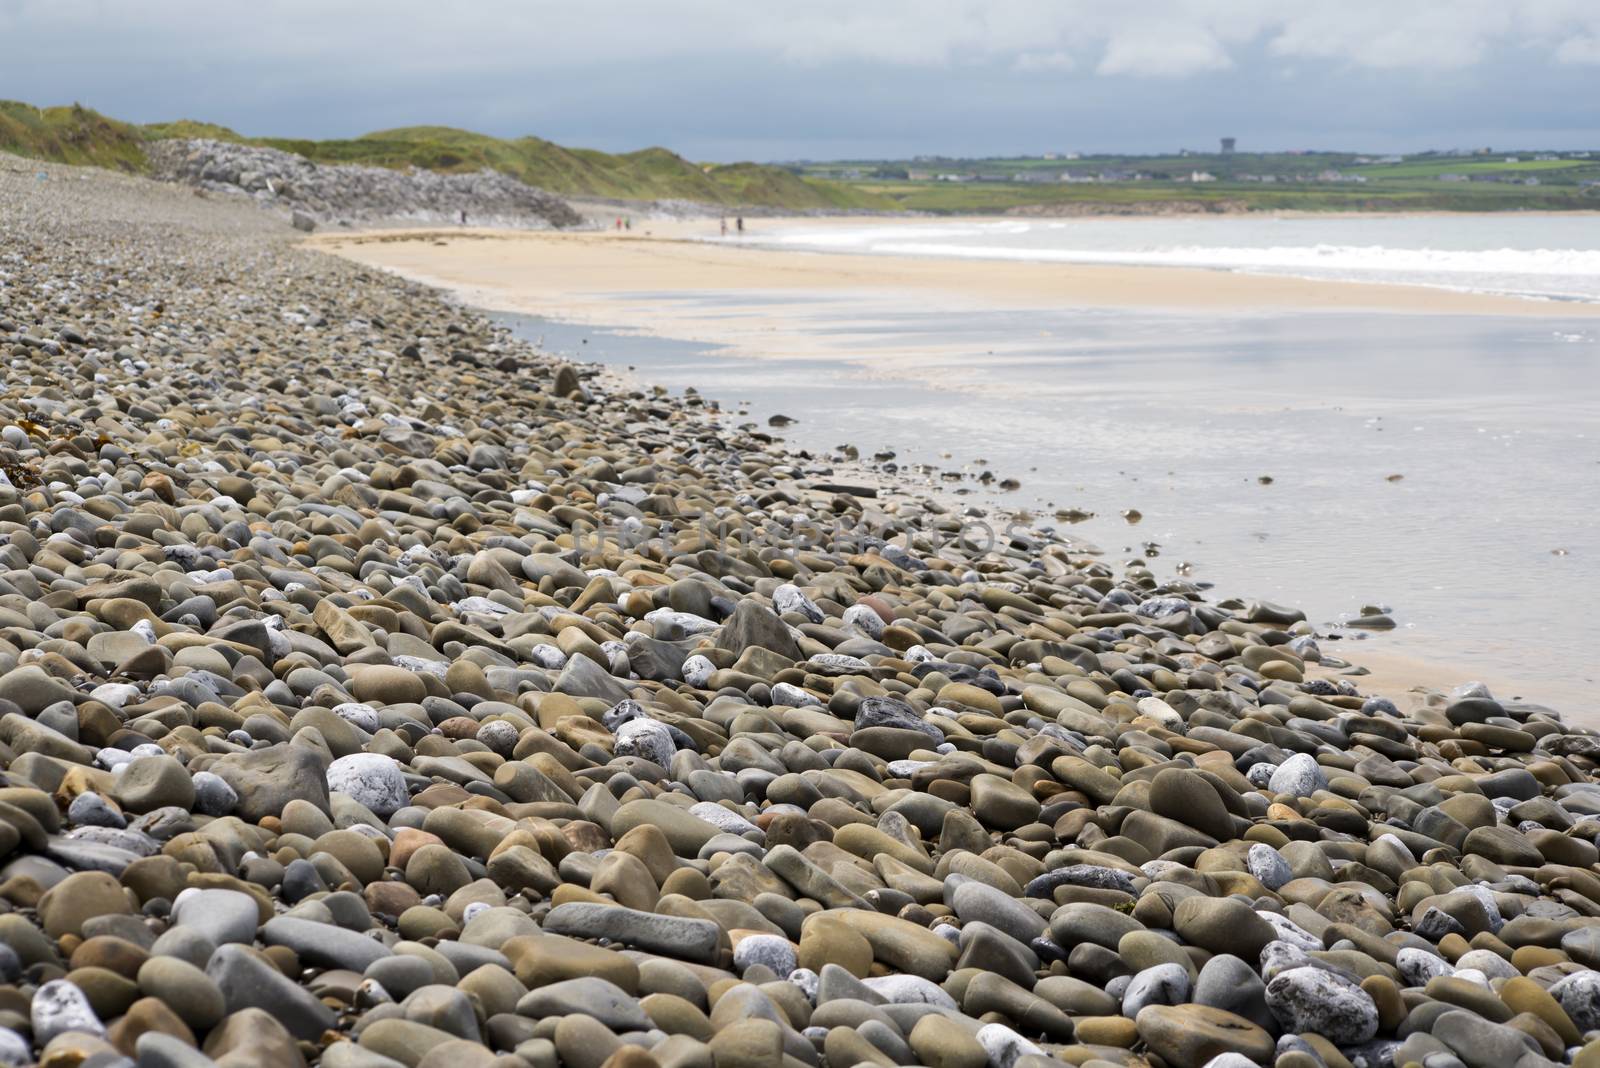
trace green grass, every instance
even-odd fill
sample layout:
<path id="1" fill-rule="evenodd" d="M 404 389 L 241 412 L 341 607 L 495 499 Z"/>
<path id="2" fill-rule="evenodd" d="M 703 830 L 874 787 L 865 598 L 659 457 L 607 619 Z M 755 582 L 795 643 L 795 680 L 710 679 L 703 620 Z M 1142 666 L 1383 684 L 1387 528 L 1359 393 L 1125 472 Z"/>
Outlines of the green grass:
<path id="1" fill-rule="evenodd" d="M 1467 161 L 1446 159 L 1360 167 L 1355 171 L 1371 178 L 1405 178 L 1436 177 L 1443 174 L 1505 174 L 1511 176 L 1525 176 L 1531 174 L 1544 178 L 1547 172 L 1595 166 L 1592 160 L 1522 160 L 1509 164 L 1502 158 L 1490 161 Z"/>
<path id="2" fill-rule="evenodd" d="M 802 171 L 811 176 L 843 181 L 909 210 L 971 214 L 1026 210 L 1064 213 L 1180 210 L 1419 211 L 1600 210 L 1600 188 L 1586 188 L 1584 183 L 1600 180 L 1600 158 L 1505 161 L 1505 155 L 1531 156 L 1535 152 L 1483 153 L 1467 156 L 1424 154 L 1382 165 L 1350 152 L 1308 152 L 1131 156 L 1099 155 L 1070 160 L 1029 157 L 972 159 L 860 160 L 805 164 Z M 1095 176 L 1108 172 L 1138 173 L 1147 179 L 1068 184 L 1056 180 L 1060 175 Z M 977 176 L 978 181 L 952 182 L 909 179 L 909 172 Z M 1216 181 L 1199 183 L 1174 180 L 1196 171 L 1210 173 Z M 1461 175 L 1474 181 L 1442 181 L 1442 175 Z M 1014 180 L 1028 175 L 1048 178 L 1042 182 Z M 878 173 L 907 175 L 898 179 L 874 178 Z M 1325 181 L 1329 171 L 1343 177 Z M 1536 177 L 1538 185 L 1521 184 Z"/>
<path id="3" fill-rule="evenodd" d="M 1092 184 L 953 183 L 932 181 L 859 183 L 858 187 L 908 210 L 947 214 L 982 214 L 1031 209 L 1069 213 L 1079 212 L 1236 211 L 1344 211 L 1355 212 L 1454 211 L 1477 212 L 1486 211 L 1600 209 L 1600 190 L 1589 192 L 1570 186 L 1529 187 L 1482 183 L 1446 183 L 1435 180 L 1392 182 L 1302 184 L 1127 182 Z"/>
<path id="4" fill-rule="evenodd" d="M 116 170 L 137 172 L 146 168 L 143 146 L 144 136 L 138 127 L 107 118 L 77 105 L 42 109 L 16 101 L 0 101 L 0 150 L 21 156 L 78 165 L 91 165 Z"/>
<path id="5" fill-rule="evenodd" d="M 473 172 L 487 167 L 560 195 L 630 200 L 681 199 L 729 207 L 760 207 L 787 210 L 893 209 L 894 204 L 847 185 L 801 176 L 781 168 L 749 163 L 703 167 L 658 146 L 620 155 L 562 146 L 533 136 L 505 139 L 447 127 L 422 126 L 380 131 L 352 139 L 322 141 L 273 137 L 246 137 L 224 126 L 187 119 L 139 127 L 111 120 L 83 107 L 38 109 L 25 104 L 0 102 L 0 149 L 35 158 L 137 171 L 147 168 L 143 145 L 152 139 L 203 138 L 276 148 L 329 164 L 362 164 L 400 169 L 414 167 L 447 173 Z"/>

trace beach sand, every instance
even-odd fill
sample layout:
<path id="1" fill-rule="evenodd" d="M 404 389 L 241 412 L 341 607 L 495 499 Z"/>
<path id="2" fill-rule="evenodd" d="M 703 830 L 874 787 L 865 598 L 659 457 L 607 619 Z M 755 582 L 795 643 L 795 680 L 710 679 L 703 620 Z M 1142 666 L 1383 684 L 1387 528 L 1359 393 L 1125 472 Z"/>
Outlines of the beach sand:
<path id="1" fill-rule="evenodd" d="M 629 232 L 519 232 L 471 229 L 428 229 L 317 235 L 307 243 L 414 279 L 450 289 L 472 303 L 501 310 L 680 331 L 690 316 L 660 307 L 660 294 L 705 292 L 760 295 L 780 292 L 917 295 L 994 307 L 1080 306 L 1262 312 L 1267 310 L 1374 311 L 1393 313 L 1514 316 L 1600 316 L 1600 305 L 1561 303 L 1412 286 L 1323 281 L 1198 269 L 945 259 L 787 251 L 759 247 L 760 230 L 751 231 L 750 245 L 699 240 L 717 235 L 716 222 L 693 220 L 649 223 Z M 781 220 L 759 220 L 760 227 L 782 226 Z M 807 227 L 827 223 L 807 218 Z"/>
<path id="2" fill-rule="evenodd" d="M 1368 312 L 1383 316 L 1586 317 L 1600 314 L 1600 306 L 1532 300 L 1411 286 L 1307 280 L 1194 269 L 919 258 L 796 251 L 700 240 L 718 233 L 715 219 L 636 224 L 635 231 L 565 233 L 426 229 L 316 235 L 307 244 L 450 291 L 468 305 L 716 345 L 721 355 L 763 360 L 828 361 L 858 365 L 851 375 L 894 378 L 935 367 L 928 380 L 967 382 L 950 358 L 969 363 L 971 338 L 902 337 L 874 330 L 912 308 L 936 317 L 964 310 L 1075 308 L 1247 316 Z M 1498 693 L 1523 693 L 1521 672 L 1488 666 L 1465 654 L 1456 660 L 1381 639 L 1332 643 L 1327 651 L 1370 670 L 1357 684 L 1407 706 L 1417 685 L 1445 691 L 1467 681 L 1484 681 Z M 1527 695 L 1569 708 L 1577 687 L 1542 681 Z M 806 220 L 805 226 L 859 225 L 860 220 Z M 757 219 L 751 242 L 779 221 Z M 696 385 L 717 388 L 712 371 Z"/>

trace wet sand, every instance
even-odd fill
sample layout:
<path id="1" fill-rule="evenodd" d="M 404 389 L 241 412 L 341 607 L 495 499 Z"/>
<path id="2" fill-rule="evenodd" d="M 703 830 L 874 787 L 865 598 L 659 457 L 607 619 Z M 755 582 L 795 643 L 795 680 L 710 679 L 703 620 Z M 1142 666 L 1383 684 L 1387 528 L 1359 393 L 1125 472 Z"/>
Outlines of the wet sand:
<path id="1" fill-rule="evenodd" d="M 1335 624 L 1372 596 L 1394 599 L 1402 629 L 1363 641 L 1331 642 L 1328 651 L 1371 669 L 1361 685 L 1402 702 L 1417 684 L 1446 690 L 1468 680 L 1575 712 L 1591 683 L 1559 620 L 1531 599 L 1538 588 L 1581 588 L 1588 527 L 1531 508 L 1519 527 L 1481 527 L 1447 543 L 1436 528 L 1475 488 L 1446 478 L 1515 479 L 1523 489 L 1483 503 L 1508 515 L 1557 495 L 1515 474 L 1517 462 L 1554 477 L 1566 437 L 1551 436 L 1551 407 L 1518 391 L 1516 335 L 1581 325 L 1596 307 L 1401 286 L 1303 280 L 1185 269 L 938 260 L 772 250 L 692 240 L 716 231 L 707 221 L 639 225 L 633 233 L 535 234 L 437 230 L 318 236 L 312 244 L 449 290 L 470 305 L 540 317 L 516 326 L 523 337 L 579 357 L 634 368 L 642 381 L 698 388 L 763 420 L 778 412 L 802 420 L 787 436 L 815 451 L 849 440 L 868 454 L 893 447 L 904 464 L 929 461 L 968 472 L 969 504 L 1049 513 L 1056 506 L 1086 507 L 1099 517 L 1069 529 L 1117 556 L 1159 541 L 1158 574 L 1191 560 L 1196 578 L 1305 607 L 1319 627 Z M 1024 483 L 1021 493 L 995 494 L 970 483 L 978 455 Z M 1522 427 L 1548 435 L 1536 452 L 1524 436 L 1512 455 L 1483 451 Z M 1352 540 L 1345 520 L 1358 515 L 1384 516 Z M 1133 505 L 1147 516 L 1136 530 L 1116 516 Z M 1394 351 L 1412 353 L 1410 376 L 1391 362 Z M 1329 482 L 1332 442 L 1345 470 Z M 1538 351 L 1569 357 L 1577 348 L 1544 344 Z M 663 356 L 654 352 L 631 333 L 662 340 Z M 1572 543 L 1578 556 L 1556 559 L 1551 548 Z M 1256 476 L 1270 469 L 1276 485 L 1259 488 Z M 1593 477 L 1578 471 L 1567 492 Z"/>

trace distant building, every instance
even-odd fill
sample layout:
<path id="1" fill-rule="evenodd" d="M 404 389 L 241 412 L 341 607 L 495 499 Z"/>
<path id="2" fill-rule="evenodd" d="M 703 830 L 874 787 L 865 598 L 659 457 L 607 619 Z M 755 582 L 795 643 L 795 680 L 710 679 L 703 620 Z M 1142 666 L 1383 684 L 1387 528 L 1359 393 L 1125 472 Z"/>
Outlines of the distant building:
<path id="1" fill-rule="evenodd" d="M 1060 158 L 1059 154 L 1055 152 L 1045 152 L 1042 158 L 1047 161 L 1055 161 Z"/>
<path id="2" fill-rule="evenodd" d="M 1189 177 L 1189 181 L 1195 183 L 1212 182 L 1216 180 L 1214 175 L 1204 171 L 1194 170 Z"/>
<path id="3" fill-rule="evenodd" d="M 1070 161 L 1075 161 L 1081 159 L 1081 153 L 1076 151 L 1070 151 L 1064 154 L 1064 159 Z"/>
<path id="4" fill-rule="evenodd" d="M 1234 153 L 1236 145 L 1236 138 L 1232 137 L 1222 137 L 1220 140 L 1221 150 L 1221 154 L 1226 155 L 1230 155 Z"/>
<path id="5" fill-rule="evenodd" d="M 1445 182 L 1464 182 L 1469 180 L 1468 175 L 1457 173 L 1445 173 L 1438 176 L 1438 180 Z"/>

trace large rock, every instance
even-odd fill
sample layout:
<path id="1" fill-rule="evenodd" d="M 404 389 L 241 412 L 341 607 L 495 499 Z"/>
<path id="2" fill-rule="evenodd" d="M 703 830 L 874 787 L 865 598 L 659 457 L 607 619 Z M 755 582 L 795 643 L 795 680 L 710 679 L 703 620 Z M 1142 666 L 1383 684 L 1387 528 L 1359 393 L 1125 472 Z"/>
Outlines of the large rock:
<path id="1" fill-rule="evenodd" d="M 1276 931 L 1248 905 L 1234 898 L 1210 898 L 1195 896 L 1180 901 L 1173 913 L 1173 928 L 1187 942 L 1215 953 L 1231 954 L 1246 960 L 1256 960 L 1265 946 L 1276 939 Z"/>
<path id="2" fill-rule="evenodd" d="M 291 800 L 304 800 L 325 813 L 330 812 L 326 778 L 328 761 L 315 750 L 301 746 L 282 743 L 262 749 L 224 755 L 207 768 L 230 786 L 238 796 L 234 814 L 250 822 L 257 822 L 269 816 L 278 816 Z"/>
<path id="3" fill-rule="evenodd" d="M 385 819 L 409 803 L 410 796 L 404 774 L 394 758 L 377 753 L 356 753 L 334 760 L 325 772 L 328 791 L 344 794 Z"/>
<path id="4" fill-rule="evenodd" d="M 684 809 L 666 802 L 652 799 L 638 799 L 625 803 L 612 815 L 610 832 L 618 839 L 638 826 L 652 825 L 661 829 L 677 857 L 696 858 L 700 849 L 721 831 L 718 827 L 689 813 Z"/>
<path id="5" fill-rule="evenodd" d="M 294 982 L 252 950 L 242 945 L 224 945 L 219 948 L 208 963 L 206 973 L 222 992 L 229 1014 L 248 1009 L 260 1009 L 279 1022 L 296 1038 L 313 1041 L 334 1024 L 335 1014 L 305 988 Z"/>
<path id="6" fill-rule="evenodd" d="M 247 1008 L 233 1013 L 207 1035 L 204 1047 L 205 1054 L 215 1059 L 220 1068 L 253 1068 L 269 1066 L 273 1068 L 303 1068 L 305 1061 L 288 1028 L 269 1013 L 260 1009 Z M 369 1066 L 369 1068 L 388 1068 L 388 1066 Z"/>
<path id="7" fill-rule="evenodd" d="M 297 154 L 272 148 L 205 139 L 167 139 L 150 143 L 147 154 L 156 177 L 224 194 L 249 195 L 288 207 L 290 226 L 307 234 L 316 229 L 318 218 L 360 222 L 404 218 L 416 224 L 460 223 L 464 212 L 473 224 L 517 228 L 569 227 L 583 223 L 583 219 L 565 200 L 511 176 L 485 168 L 474 172 L 444 173 L 422 168 L 399 170 L 369 165 L 316 163 Z"/>
<path id="8" fill-rule="evenodd" d="M 1525 1062 L 1530 1066 L 1543 1060 L 1542 1051 L 1533 1036 L 1514 1027 L 1497 1024 L 1470 1011 L 1458 1009 L 1441 1014 L 1434 1022 L 1431 1034 L 1452 1050 L 1471 1068 L 1500 1068 Z"/>
<path id="9" fill-rule="evenodd" d="M 653 1025 L 636 999 L 614 984 L 600 978 L 584 977 L 549 984 L 532 991 L 519 1000 L 516 1007 L 517 1014 L 534 1018 L 580 1014 L 591 1016 L 615 1032 L 646 1030 Z"/>
<path id="10" fill-rule="evenodd" d="M 763 648 L 792 660 L 802 660 L 802 653 L 789 628 L 771 609 L 747 597 L 740 602 L 717 634 L 716 648 L 739 654 L 752 647 Z"/>
<path id="11" fill-rule="evenodd" d="M 545 918 L 543 929 L 552 933 L 587 939 L 604 938 L 632 948 L 705 964 L 716 963 L 722 938 L 721 928 L 713 921 L 645 912 L 620 906 L 585 902 L 570 902 L 554 907 Z"/>
<path id="12" fill-rule="evenodd" d="M 34 993 L 30 1009 L 32 1032 L 36 1043 L 43 1046 L 60 1034 L 76 1032 L 94 1036 L 105 1036 L 106 1029 L 90 1004 L 83 990 L 72 982 L 65 980 L 55 980 L 44 984 Z"/>
<path id="13" fill-rule="evenodd" d="M 1230 954 L 1216 954 L 1203 965 L 1194 986 L 1193 1000 L 1196 1004 L 1220 1009 L 1244 1018 L 1265 1029 L 1276 1027 L 1276 1022 L 1265 1002 L 1265 984 L 1255 970 L 1243 960 Z"/>
<path id="14" fill-rule="evenodd" d="M 259 930 L 263 944 L 288 946 L 302 961 L 327 968 L 341 968 L 362 973 L 375 962 L 393 955 L 392 951 L 381 942 L 357 932 L 336 926 L 283 915 L 269 921 Z"/>
<path id="15" fill-rule="evenodd" d="M 1557 1001 L 1575 1026 L 1582 1032 L 1600 1030 L 1600 972 L 1585 970 L 1568 975 L 1549 987 L 1549 992 Z"/>
<path id="16" fill-rule="evenodd" d="M 131 914 L 133 910 L 125 890 L 115 877 L 101 870 L 71 874 L 46 892 L 39 904 L 39 917 L 45 933 L 56 939 L 66 934 L 81 935 L 84 923 L 98 916 Z"/>
<path id="17" fill-rule="evenodd" d="M 41 666 L 30 664 L 13 669 L 0 676 L 0 700 L 12 701 L 30 716 L 35 716 L 49 706 L 61 701 L 72 701 L 77 693 L 66 682 L 48 673 Z"/>
<path id="18" fill-rule="evenodd" d="M 1316 791 L 1327 787 L 1327 780 L 1315 758 L 1305 753 L 1297 753 L 1284 760 L 1271 775 L 1268 786 L 1273 793 L 1282 794 L 1297 798 L 1309 797 Z"/>
<path id="19" fill-rule="evenodd" d="M 249 944 L 254 941 L 261 911 L 254 897 L 242 891 L 216 888 L 212 889 L 189 889 L 180 894 L 172 909 L 175 926 L 194 929 L 205 936 L 214 947 L 234 943 Z"/>
<path id="20" fill-rule="evenodd" d="M 570 658 L 558 677 L 555 687 L 556 692 L 576 697 L 589 697 L 602 699 L 613 704 L 629 699 L 629 690 L 625 684 L 587 656 L 577 655 Z"/>
<path id="21" fill-rule="evenodd" d="M 1275 1047 L 1272 1035 L 1246 1019 L 1217 1008 L 1193 1004 L 1168 1006 L 1152 1004 L 1140 1009 L 1135 1021 L 1139 1037 L 1172 1068 L 1199 1068 L 1215 1057 L 1230 1053 L 1242 1055 L 1259 1065 L 1271 1063 Z"/>
<path id="22" fill-rule="evenodd" d="M 1378 1010 L 1372 998 L 1357 984 L 1332 971 L 1308 965 L 1288 969 L 1279 973 L 1267 984 L 1266 999 L 1271 1011 L 1285 1029 L 1297 1033 L 1314 1032 L 1339 1045 L 1361 1043 L 1373 1037 L 1378 1027 Z"/>
<path id="23" fill-rule="evenodd" d="M 1166 768 L 1156 774 L 1150 785 L 1150 808 L 1157 814 L 1186 824 L 1220 841 L 1226 841 L 1234 837 L 1233 819 L 1213 785 L 1200 772 L 1179 768 Z"/>
<path id="24" fill-rule="evenodd" d="M 194 783 L 188 771 L 174 757 L 162 755 L 136 758 L 125 766 L 117 778 L 114 795 L 123 808 L 132 812 L 141 813 L 167 807 L 192 808 L 196 794 Z"/>

